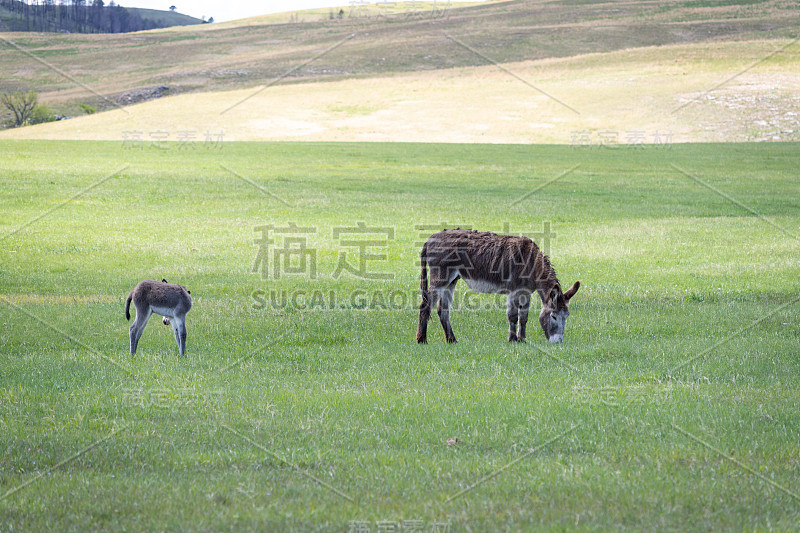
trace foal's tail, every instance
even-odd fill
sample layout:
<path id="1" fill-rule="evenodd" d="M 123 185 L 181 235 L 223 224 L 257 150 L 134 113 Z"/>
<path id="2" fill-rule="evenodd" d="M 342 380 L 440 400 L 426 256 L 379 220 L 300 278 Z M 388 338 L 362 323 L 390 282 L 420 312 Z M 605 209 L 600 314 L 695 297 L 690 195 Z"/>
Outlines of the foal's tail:
<path id="1" fill-rule="evenodd" d="M 126 301 L 125 310 L 125 315 L 127 320 L 130 320 L 130 315 L 129 310 L 132 299 L 132 293 L 133 295 L 132 291 L 128 296 Z"/>

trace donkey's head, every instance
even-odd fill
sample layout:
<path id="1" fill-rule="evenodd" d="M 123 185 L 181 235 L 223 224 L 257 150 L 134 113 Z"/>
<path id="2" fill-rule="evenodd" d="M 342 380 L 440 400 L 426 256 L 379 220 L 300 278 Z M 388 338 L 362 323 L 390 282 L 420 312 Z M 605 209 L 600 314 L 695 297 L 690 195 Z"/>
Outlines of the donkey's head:
<path id="1" fill-rule="evenodd" d="M 546 337 L 550 343 L 557 343 L 562 341 L 564 335 L 566 319 L 569 315 L 568 305 L 570 300 L 576 293 L 581 285 L 577 280 L 567 292 L 562 293 L 560 285 L 556 283 L 549 293 L 543 297 L 543 304 L 539 319 L 542 328 Z"/>

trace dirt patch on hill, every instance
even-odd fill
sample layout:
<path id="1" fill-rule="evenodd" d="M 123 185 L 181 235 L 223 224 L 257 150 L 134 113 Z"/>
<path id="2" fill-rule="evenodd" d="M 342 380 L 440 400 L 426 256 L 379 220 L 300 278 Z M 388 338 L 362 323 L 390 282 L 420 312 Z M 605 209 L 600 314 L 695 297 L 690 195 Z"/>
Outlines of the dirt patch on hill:
<path id="1" fill-rule="evenodd" d="M 159 85 L 157 86 L 140 88 L 123 92 L 123 93 L 112 96 L 110 100 L 117 104 L 122 106 L 135 104 L 145 102 L 177 93 L 167 85 Z"/>

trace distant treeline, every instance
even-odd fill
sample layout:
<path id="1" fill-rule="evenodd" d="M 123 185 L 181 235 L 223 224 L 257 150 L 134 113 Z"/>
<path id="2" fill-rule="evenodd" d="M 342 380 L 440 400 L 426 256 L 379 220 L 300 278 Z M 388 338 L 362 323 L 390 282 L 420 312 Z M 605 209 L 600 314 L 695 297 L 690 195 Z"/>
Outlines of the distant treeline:
<path id="1" fill-rule="evenodd" d="M 4 8 L 12 13 L 12 18 L 7 21 L 12 31 L 64 32 L 80 33 L 123 33 L 165 27 L 163 23 L 141 17 L 116 4 L 113 0 L 106 6 L 104 0 L 0 0 L 0 7 Z"/>

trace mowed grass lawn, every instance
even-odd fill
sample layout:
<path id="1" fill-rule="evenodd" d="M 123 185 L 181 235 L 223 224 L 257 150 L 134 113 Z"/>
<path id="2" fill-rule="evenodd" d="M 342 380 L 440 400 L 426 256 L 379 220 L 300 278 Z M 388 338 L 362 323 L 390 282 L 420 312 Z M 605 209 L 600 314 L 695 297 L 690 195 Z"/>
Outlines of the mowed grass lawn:
<path id="1" fill-rule="evenodd" d="M 579 530 L 790 530 L 800 521 L 800 253 L 800 183 L 797 178 L 797 147 L 791 144 L 685 145 L 601 149 L 546 146 L 374 144 L 242 144 L 124 147 L 119 143 L 0 142 L 0 528 L 13 531 L 158 530 L 378 531 L 393 524 L 397 531 Z M 502 298 L 470 294 L 460 283 L 452 318 L 458 345 L 446 345 L 438 321 L 431 321 L 428 346 L 415 345 L 421 241 L 441 225 L 533 235 L 545 242 L 563 285 L 581 280 L 562 345 L 547 345 L 537 323 L 539 300 L 535 300 L 527 344 L 509 344 Z M 138 280 L 163 278 L 191 289 L 187 357 L 180 360 L 171 330 L 152 318 L 134 359 L 129 356 L 124 299 Z M 262 250 L 267 272 L 252 272 Z M 262 248 L 262 226 L 273 226 Z"/>

